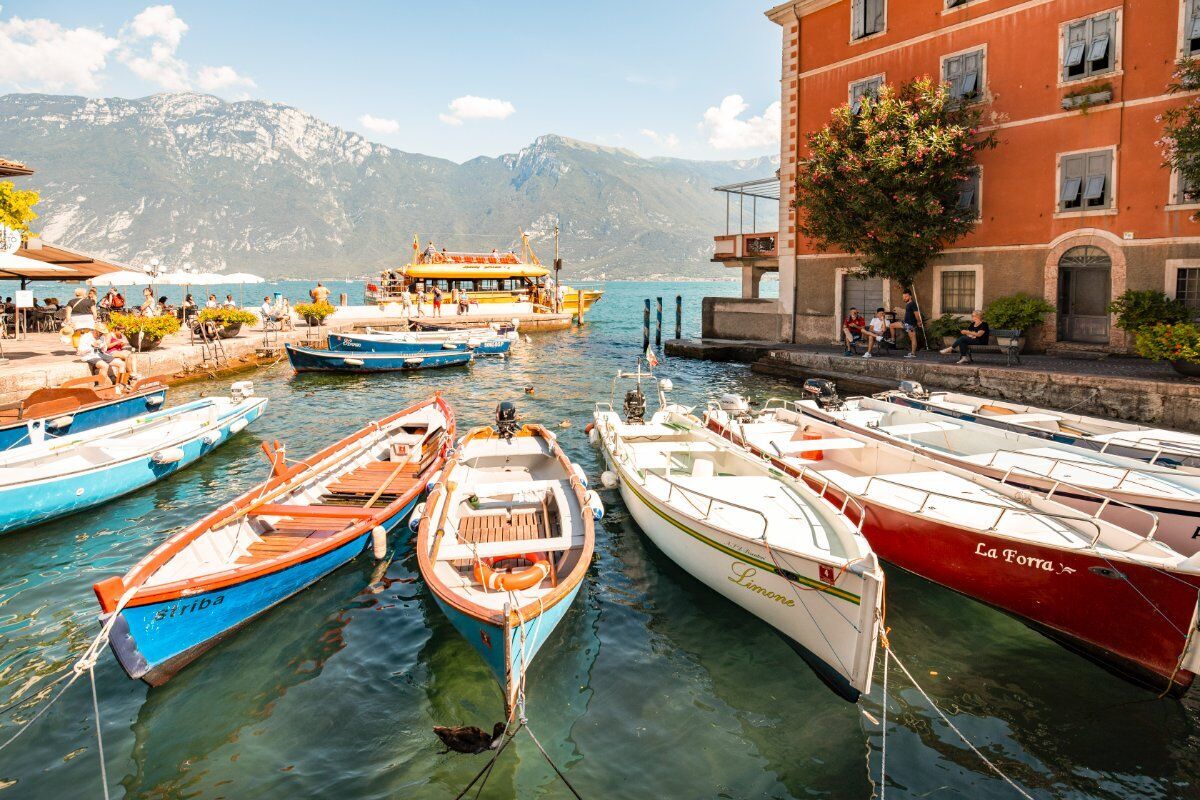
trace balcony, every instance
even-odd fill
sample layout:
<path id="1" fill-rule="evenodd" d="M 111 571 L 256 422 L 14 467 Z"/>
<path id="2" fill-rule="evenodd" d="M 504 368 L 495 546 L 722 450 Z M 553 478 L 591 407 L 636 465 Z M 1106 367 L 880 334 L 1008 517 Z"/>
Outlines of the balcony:
<path id="1" fill-rule="evenodd" d="M 715 187 L 714 191 L 724 193 L 726 210 L 725 233 L 714 237 L 714 254 L 711 261 L 742 270 L 742 299 L 758 301 L 761 278 L 768 272 L 779 272 L 778 238 L 780 182 L 777 176 Z M 736 225 L 730 219 L 735 208 L 738 214 Z"/>
<path id="2" fill-rule="evenodd" d="M 712 262 L 735 262 L 747 259 L 773 259 L 778 257 L 777 242 L 777 231 L 723 235 L 714 237 L 715 247 Z M 741 266 L 737 262 L 729 266 Z"/>

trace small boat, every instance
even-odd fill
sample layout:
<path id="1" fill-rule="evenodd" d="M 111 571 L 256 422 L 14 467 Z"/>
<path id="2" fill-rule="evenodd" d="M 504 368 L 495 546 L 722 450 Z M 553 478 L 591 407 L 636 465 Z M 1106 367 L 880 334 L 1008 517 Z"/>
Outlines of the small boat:
<path id="1" fill-rule="evenodd" d="M 706 431 L 701 421 L 682 408 L 666 403 L 664 385 L 660 383 L 660 409 L 647 420 L 641 381 L 654 379 L 640 371 L 620 374 L 617 379 L 635 378 L 639 385 L 625 395 L 621 416 L 610 403 L 597 403 L 592 432 L 617 480 L 624 502 L 643 532 L 660 550 L 698 580 L 771 626 L 837 695 L 853 703 L 870 689 L 883 602 L 883 575 L 871 547 L 846 512 L 845 504 L 827 502 L 801 482 L 795 481 Z"/>
<path id="2" fill-rule="evenodd" d="M 455 431 L 453 410 L 439 395 L 369 425 L 291 466 L 278 442 L 262 446 L 272 464 L 272 477 L 162 543 L 123 576 L 109 578 L 93 585 L 106 624 L 114 613 L 120 617 L 111 627 L 109 645 L 129 676 L 158 686 L 241 626 L 352 560 L 372 541 L 377 559 L 385 557 L 387 534 L 402 524 L 442 465 Z"/>
<path id="3" fill-rule="evenodd" d="M 103 378 L 98 376 L 66 380 L 57 387 L 37 389 L 21 401 L 0 406 L 0 451 L 49 438 L 60 437 L 123 421 L 138 415 L 159 409 L 165 400 L 167 386 L 165 378 L 157 376 L 143 379 L 128 387 L 118 387 L 102 383 Z"/>
<path id="4" fill-rule="evenodd" d="M 951 420 L 943 415 L 868 397 L 840 399 L 830 382 L 811 378 L 805 385 L 814 399 L 800 401 L 812 416 L 979 474 L 1024 489 L 1030 489 L 1089 514 L 1098 511 L 1105 520 L 1159 540 L 1186 557 L 1200 552 L 1200 477 L 1183 470 L 1159 467 L 1140 461 L 963 420 Z"/>
<path id="5" fill-rule="evenodd" d="M 1104 453 L 1122 456 L 1165 467 L 1175 467 L 1200 475 L 1200 435 L 1083 415 L 952 392 L 928 392 L 917 382 L 903 381 L 899 389 L 881 393 L 875 397 L 904 406 L 1029 435 Z"/>
<path id="6" fill-rule="evenodd" d="M 385 353 L 351 352 L 299 347 L 285 342 L 285 349 L 291 365 L 298 372 L 337 372 L 366 373 L 422 369 L 468 365 L 473 361 L 473 353 L 469 350 L 432 351 L 408 353 Z"/>
<path id="7" fill-rule="evenodd" d="M 501 323 L 494 322 L 467 327 L 429 330 L 414 329 L 398 331 L 394 330 L 377 329 L 367 325 L 365 332 L 372 335 L 393 336 L 403 336 L 406 340 L 435 342 L 473 340 L 485 337 L 502 337 L 516 340 L 517 336 L 516 327 L 518 321 Z"/>
<path id="8" fill-rule="evenodd" d="M 440 349 L 444 351 L 470 351 L 477 355 L 505 355 L 509 350 L 513 340 L 507 337 L 489 336 L 445 338 L 441 341 L 425 338 L 419 339 L 409 332 L 383 333 L 328 334 L 328 350 L 333 351 L 342 351 L 380 353 L 426 353 Z"/>
<path id="9" fill-rule="evenodd" d="M 1184 693 L 1200 669 L 1200 641 L 1193 635 L 1200 606 L 1200 555 L 1187 558 L 1156 541 L 1038 495 L 813 416 L 808 405 L 772 400 L 754 414 L 740 397 L 727 396 L 709 408 L 704 421 L 711 430 L 802 481 L 836 504 L 846 503 L 851 515 L 863 508 L 862 531 L 882 560 L 1012 615 L 1029 627 L 1130 681 L 1158 692 Z"/>
<path id="10" fill-rule="evenodd" d="M 508 322 L 491 322 L 484 320 L 471 320 L 467 319 L 444 322 L 432 322 L 420 320 L 413 320 L 410 324 L 413 331 L 426 333 L 441 332 L 463 332 L 474 333 L 488 328 L 499 335 L 515 334 L 519 327 L 519 320 L 515 318 Z"/>
<path id="11" fill-rule="evenodd" d="M 597 495 L 587 490 L 582 470 L 567 459 L 552 433 L 539 425 L 518 426 L 514 405 L 505 401 L 497 410 L 497 426 L 475 428 L 463 438 L 431 492 L 420 522 L 417 544 L 418 565 L 424 581 L 448 619 L 491 668 L 504 692 L 505 716 L 510 722 L 524 692 L 528 668 L 575 599 L 591 561 L 594 545 L 594 519 L 603 513 Z"/>
<path id="12" fill-rule="evenodd" d="M 253 385 L 247 381 L 233 384 L 230 397 L 206 398 L 73 435 L 45 440 L 0 452 L 0 533 L 22 528 L 99 505 L 152 483 L 183 468 L 212 451 L 263 414 L 268 399 L 253 396 Z"/>

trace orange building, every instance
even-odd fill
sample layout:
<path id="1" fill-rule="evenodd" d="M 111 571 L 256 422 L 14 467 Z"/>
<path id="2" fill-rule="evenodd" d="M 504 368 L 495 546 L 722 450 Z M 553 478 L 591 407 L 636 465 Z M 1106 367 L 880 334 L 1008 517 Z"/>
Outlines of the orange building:
<path id="1" fill-rule="evenodd" d="M 975 232 L 953 243 L 915 285 L 927 320 L 944 312 L 966 314 L 993 299 L 1020 291 L 1044 296 L 1059 312 L 1043 326 L 1037 345 L 1059 349 L 1126 350 L 1128 343 L 1105 307 L 1126 289 L 1162 289 L 1200 310 L 1200 225 L 1189 220 L 1200 199 L 1162 164 L 1160 114 L 1185 100 L 1167 93 L 1178 57 L 1200 52 L 1200 0 L 794 0 L 766 12 L 782 31 L 782 127 L 779 220 L 774 263 L 749 262 L 721 236 L 716 259 L 745 269 L 744 299 L 705 309 L 706 335 L 724 336 L 736 329 L 789 341 L 827 342 L 835 339 L 839 319 L 849 307 L 896 306 L 899 287 L 855 277 L 856 258 L 819 251 L 796 233 L 794 201 L 796 166 L 805 156 L 806 134 L 826 124 L 832 107 L 855 100 L 883 83 L 894 84 L 925 75 L 941 76 L 964 101 L 982 104 L 986 121 L 997 130 L 1000 147 L 981 155 L 978 175 L 961 197 L 979 212 Z M 757 299 L 757 278 L 766 267 L 780 270 L 780 298 L 772 303 Z"/>

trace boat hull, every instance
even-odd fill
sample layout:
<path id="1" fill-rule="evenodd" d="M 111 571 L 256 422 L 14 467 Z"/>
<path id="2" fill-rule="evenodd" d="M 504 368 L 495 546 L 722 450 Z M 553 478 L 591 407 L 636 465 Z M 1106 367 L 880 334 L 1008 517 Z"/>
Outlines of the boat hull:
<path id="1" fill-rule="evenodd" d="M 30 443 L 31 426 L 36 425 L 42 428 L 45 439 L 61 437 L 124 421 L 139 415 L 158 410 L 162 407 L 167 391 L 166 386 L 152 391 L 119 397 L 111 401 L 84 406 L 57 414 L 51 418 L 70 417 L 70 423 L 57 426 L 50 426 L 47 419 L 31 419 L 0 426 L 0 451 Z"/>
<path id="2" fill-rule="evenodd" d="M 222 418 L 214 426 L 208 426 L 186 441 L 173 445 L 183 450 L 182 458 L 171 463 L 156 463 L 149 453 L 66 476 L 13 486 L 0 490 L 0 533 L 21 529 L 93 507 L 142 488 L 185 468 L 221 445 L 242 427 L 241 419 L 248 425 L 264 413 L 267 402 L 265 398 L 260 400 Z M 214 430 L 221 435 L 212 443 L 203 442 L 203 437 Z"/>
<path id="3" fill-rule="evenodd" d="M 829 688 L 847 701 L 856 702 L 862 691 L 828 660 L 814 653 L 802 640 L 816 639 L 820 628 L 837 629 L 833 615 L 858 619 L 858 629 L 870 631 L 869 640 L 873 642 L 876 632 L 873 600 L 835 587 L 804 575 L 805 567 L 819 576 L 819 570 L 798 557 L 777 553 L 775 558 L 782 562 L 782 568 L 761 548 L 751 552 L 746 541 L 692 521 L 684 524 L 663 504 L 653 497 L 620 467 L 614 465 L 606 450 L 609 469 L 617 469 L 622 499 L 643 532 L 665 555 L 706 586 L 770 625 L 797 653 Z M 809 614 L 797 614 L 794 604 L 788 605 L 778 599 L 791 600 L 796 592 L 795 583 L 803 583 L 805 589 L 816 589 L 829 595 L 831 603 L 809 612 L 817 616 L 817 624 Z M 820 625 L 822 614 L 831 617 L 829 626 Z"/>
<path id="4" fill-rule="evenodd" d="M 1030 425 L 1019 425 L 1006 422 L 1003 416 L 984 415 L 962 410 L 949 408 L 905 395 L 888 394 L 885 399 L 900 406 L 933 413 L 968 422 L 972 422 L 1002 430 L 1019 433 L 1054 442 L 1138 460 L 1166 467 L 1182 467 L 1194 472 L 1200 469 L 1200 457 L 1167 449 L 1160 455 L 1153 450 L 1137 446 L 1107 443 L 1081 435 L 1074 435 L 1060 431 L 1049 431 Z"/>
<path id="5" fill-rule="evenodd" d="M 879 557 L 890 564 L 1010 614 L 1037 631 L 1125 679 L 1155 691 L 1179 695 L 1189 689 L 1194 674 L 1177 668 L 1188 643 L 1188 633 L 1195 629 L 1200 598 L 1200 576 L 1170 572 L 1128 562 L 1110 562 L 1095 551 L 1078 551 L 1049 547 L 961 527 L 887 507 L 857 495 L 866 512 L 862 531 Z M 796 477 L 800 473 L 794 466 L 749 444 L 711 418 L 710 429 L 772 462 L 778 468 Z M 840 505 L 846 494 L 832 485 L 825 487 L 809 474 L 802 479 Z"/>
<path id="6" fill-rule="evenodd" d="M 510 350 L 511 340 L 504 338 L 496 338 L 483 341 L 473 346 L 468 341 L 448 339 L 444 342 L 432 341 L 417 341 L 389 340 L 330 333 L 328 337 L 329 351 L 345 352 L 408 354 L 421 354 L 441 351 L 448 352 L 472 352 L 478 355 L 502 355 Z"/>
<path id="7" fill-rule="evenodd" d="M 328 372 L 367 373 L 410 370 L 468 365 L 473 357 L 470 351 L 454 351 L 411 353 L 382 354 L 357 353 L 299 348 L 289 344 L 285 346 L 290 363 L 297 372 Z"/>
<path id="8" fill-rule="evenodd" d="M 371 539 L 369 529 L 339 547 L 276 572 L 224 587 L 162 602 L 126 607 L 120 611 L 110 636 L 110 645 L 120 664 L 132 678 L 139 678 L 151 685 L 161 685 L 205 652 L 262 614 L 308 587 L 356 557 Z M 382 525 L 389 533 L 396 529 L 408 531 L 403 523 L 418 501 L 414 497 L 406 506 Z"/>

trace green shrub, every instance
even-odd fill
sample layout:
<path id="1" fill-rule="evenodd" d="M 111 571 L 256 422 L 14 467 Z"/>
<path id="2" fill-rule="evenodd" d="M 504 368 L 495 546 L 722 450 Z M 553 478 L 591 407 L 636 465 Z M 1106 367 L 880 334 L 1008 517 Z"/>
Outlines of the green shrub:
<path id="1" fill-rule="evenodd" d="M 946 313 L 928 323 L 927 328 L 929 337 L 935 340 L 947 337 L 959 337 L 960 331 L 970 326 L 970 322 L 952 314 Z"/>
<path id="2" fill-rule="evenodd" d="M 318 303 L 306 303 L 298 304 L 293 308 L 299 316 L 307 320 L 310 317 L 316 319 L 318 323 L 324 322 L 325 319 L 334 313 L 336 309 L 332 305 L 327 302 L 320 302 Z"/>
<path id="3" fill-rule="evenodd" d="M 1046 315 L 1054 312 L 1055 308 L 1042 298 L 1021 293 L 1010 296 L 998 298 L 987 305 L 984 311 L 984 318 L 992 329 L 1016 329 L 1023 332 L 1043 323 Z"/>
<path id="4" fill-rule="evenodd" d="M 144 316 L 121 313 L 114 313 L 109 316 L 108 324 L 110 328 L 121 331 L 129 338 L 139 333 L 148 338 L 160 339 L 179 331 L 181 327 L 181 321 L 174 315 Z"/>
<path id="5" fill-rule="evenodd" d="M 254 325 L 258 320 L 256 315 L 248 311 L 237 308 L 205 308 L 199 314 L 197 319 L 201 322 L 215 322 L 227 328 L 243 325 Z"/>
<path id="6" fill-rule="evenodd" d="M 1142 357 L 1153 360 L 1180 361 L 1190 363 L 1200 363 L 1200 328 L 1190 322 L 1179 324 L 1158 324 L 1143 328 L 1137 332 L 1135 342 L 1135 352 Z"/>
<path id="7" fill-rule="evenodd" d="M 1159 324 L 1169 325 L 1189 321 L 1191 315 L 1189 309 L 1180 301 L 1168 297 L 1164 292 L 1156 290 L 1127 290 L 1110 304 L 1106 309 L 1109 313 L 1118 315 L 1116 326 L 1131 333 Z"/>

